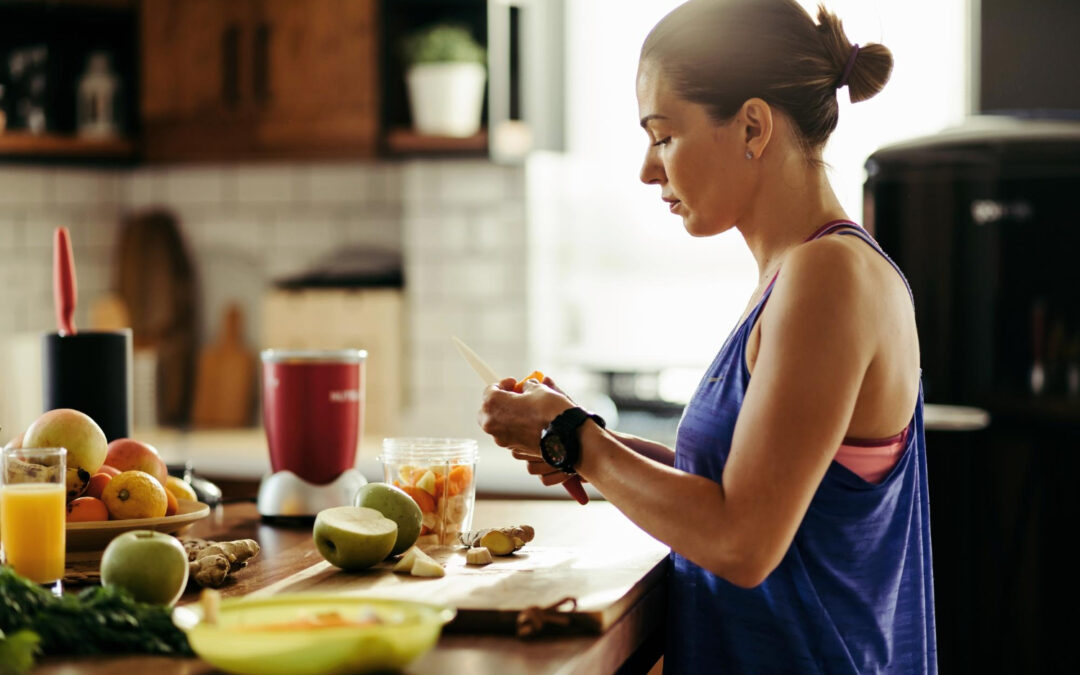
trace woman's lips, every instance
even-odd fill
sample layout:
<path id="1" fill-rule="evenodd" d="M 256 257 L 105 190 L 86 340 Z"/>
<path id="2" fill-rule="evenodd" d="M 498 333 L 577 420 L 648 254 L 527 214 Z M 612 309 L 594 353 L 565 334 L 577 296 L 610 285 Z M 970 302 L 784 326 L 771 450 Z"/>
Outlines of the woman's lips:
<path id="1" fill-rule="evenodd" d="M 681 201 L 675 200 L 669 203 L 669 209 L 672 213 L 676 213 L 678 208 L 681 206 Z"/>

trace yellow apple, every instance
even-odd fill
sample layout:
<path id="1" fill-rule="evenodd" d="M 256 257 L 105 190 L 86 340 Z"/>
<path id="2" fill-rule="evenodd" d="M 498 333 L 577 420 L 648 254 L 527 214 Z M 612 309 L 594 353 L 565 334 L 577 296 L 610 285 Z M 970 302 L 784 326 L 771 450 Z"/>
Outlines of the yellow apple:
<path id="1" fill-rule="evenodd" d="M 82 412 L 72 409 L 55 409 L 42 414 L 23 434 L 22 448 L 64 447 L 67 451 L 66 467 L 67 501 L 75 499 L 84 492 L 92 474 L 102 466 L 106 456 L 108 444 L 104 433 L 94 420 Z"/>

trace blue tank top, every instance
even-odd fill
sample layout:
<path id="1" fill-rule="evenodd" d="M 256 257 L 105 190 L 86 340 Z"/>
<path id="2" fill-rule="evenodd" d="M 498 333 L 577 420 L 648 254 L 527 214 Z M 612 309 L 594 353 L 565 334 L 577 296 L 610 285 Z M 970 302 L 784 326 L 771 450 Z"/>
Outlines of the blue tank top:
<path id="1" fill-rule="evenodd" d="M 758 587 L 748 589 L 735 586 L 672 551 L 665 673 L 937 673 L 937 667 L 926 455 L 923 422 L 922 384 L 901 459 L 881 483 L 873 485 L 834 460 L 828 469 L 789 548 L 778 567 Z M 677 432 L 675 468 L 720 481 L 750 377 L 744 356 L 748 337 L 772 291 L 772 283 L 744 321 L 732 332 L 709 368 L 685 410 Z M 837 221 L 824 226 L 811 239 L 832 233 L 859 236 L 899 269 L 866 232 L 852 223 Z"/>

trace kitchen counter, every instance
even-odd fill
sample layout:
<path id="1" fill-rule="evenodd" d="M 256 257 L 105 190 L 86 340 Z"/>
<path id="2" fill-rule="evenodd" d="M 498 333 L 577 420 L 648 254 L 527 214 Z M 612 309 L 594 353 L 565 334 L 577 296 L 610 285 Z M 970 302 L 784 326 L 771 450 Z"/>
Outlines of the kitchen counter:
<path id="1" fill-rule="evenodd" d="M 211 480 L 232 483 L 248 483 L 253 487 L 271 469 L 265 433 L 262 428 L 186 431 L 162 428 L 134 429 L 132 437 L 155 446 L 168 464 L 183 464 L 189 461 L 196 473 Z M 508 450 L 499 447 L 478 431 L 474 437 L 479 443 L 480 457 L 476 472 L 478 493 L 487 496 L 535 497 L 544 499 L 569 498 L 563 489 L 543 486 L 537 478 L 527 473 L 523 463 L 512 458 Z M 366 435 L 362 440 L 356 466 L 369 481 L 383 481 L 382 466 L 378 460 L 383 438 Z M 602 499 L 602 495 L 586 484 L 587 491 L 593 499 Z"/>
<path id="2" fill-rule="evenodd" d="M 535 525 L 536 539 L 530 546 L 563 547 L 575 554 L 561 572 L 569 589 L 585 575 L 596 573 L 597 566 L 617 574 L 632 571 L 634 582 L 622 599 L 611 598 L 614 605 L 624 604 L 619 615 L 604 633 L 597 635 L 549 636 L 526 641 L 509 635 L 448 626 L 435 648 L 409 667 L 410 673 L 497 673 L 509 675 L 595 673 L 648 671 L 660 656 L 663 643 L 666 594 L 666 548 L 630 522 L 609 503 L 592 503 L 584 507 L 568 502 L 538 501 L 478 500 L 474 527 L 488 527 L 523 521 Z M 272 526 L 261 521 L 252 503 L 237 503 L 220 507 L 193 528 L 191 535 L 221 540 L 248 537 L 258 540 L 263 551 L 221 591 L 227 597 L 289 590 L 293 578 L 316 578 L 325 565 L 312 543 L 310 528 Z M 153 672 L 159 675 L 202 675 L 219 672 L 201 660 L 129 656 L 79 659 L 46 659 L 34 673 L 53 675 L 80 675 Z M 616 556 L 627 563 L 602 567 L 605 556 Z M 187 592 L 180 603 L 196 601 L 197 592 Z M 531 577 L 540 570 L 522 570 L 514 573 Z M 306 589 L 318 591 L 319 583 Z"/>

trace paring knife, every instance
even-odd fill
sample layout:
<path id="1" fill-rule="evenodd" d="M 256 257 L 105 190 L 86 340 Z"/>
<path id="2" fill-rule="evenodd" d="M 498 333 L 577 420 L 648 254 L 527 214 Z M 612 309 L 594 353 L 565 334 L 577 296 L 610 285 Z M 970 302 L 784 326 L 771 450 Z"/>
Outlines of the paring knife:
<path id="1" fill-rule="evenodd" d="M 480 356 L 455 335 L 450 338 L 460 354 L 486 385 L 495 384 L 502 379 Z M 572 476 L 563 482 L 563 486 L 572 497 L 581 504 L 586 504 L 589 500 L 588 496 L 584 489 L 579 476 Z"/>

